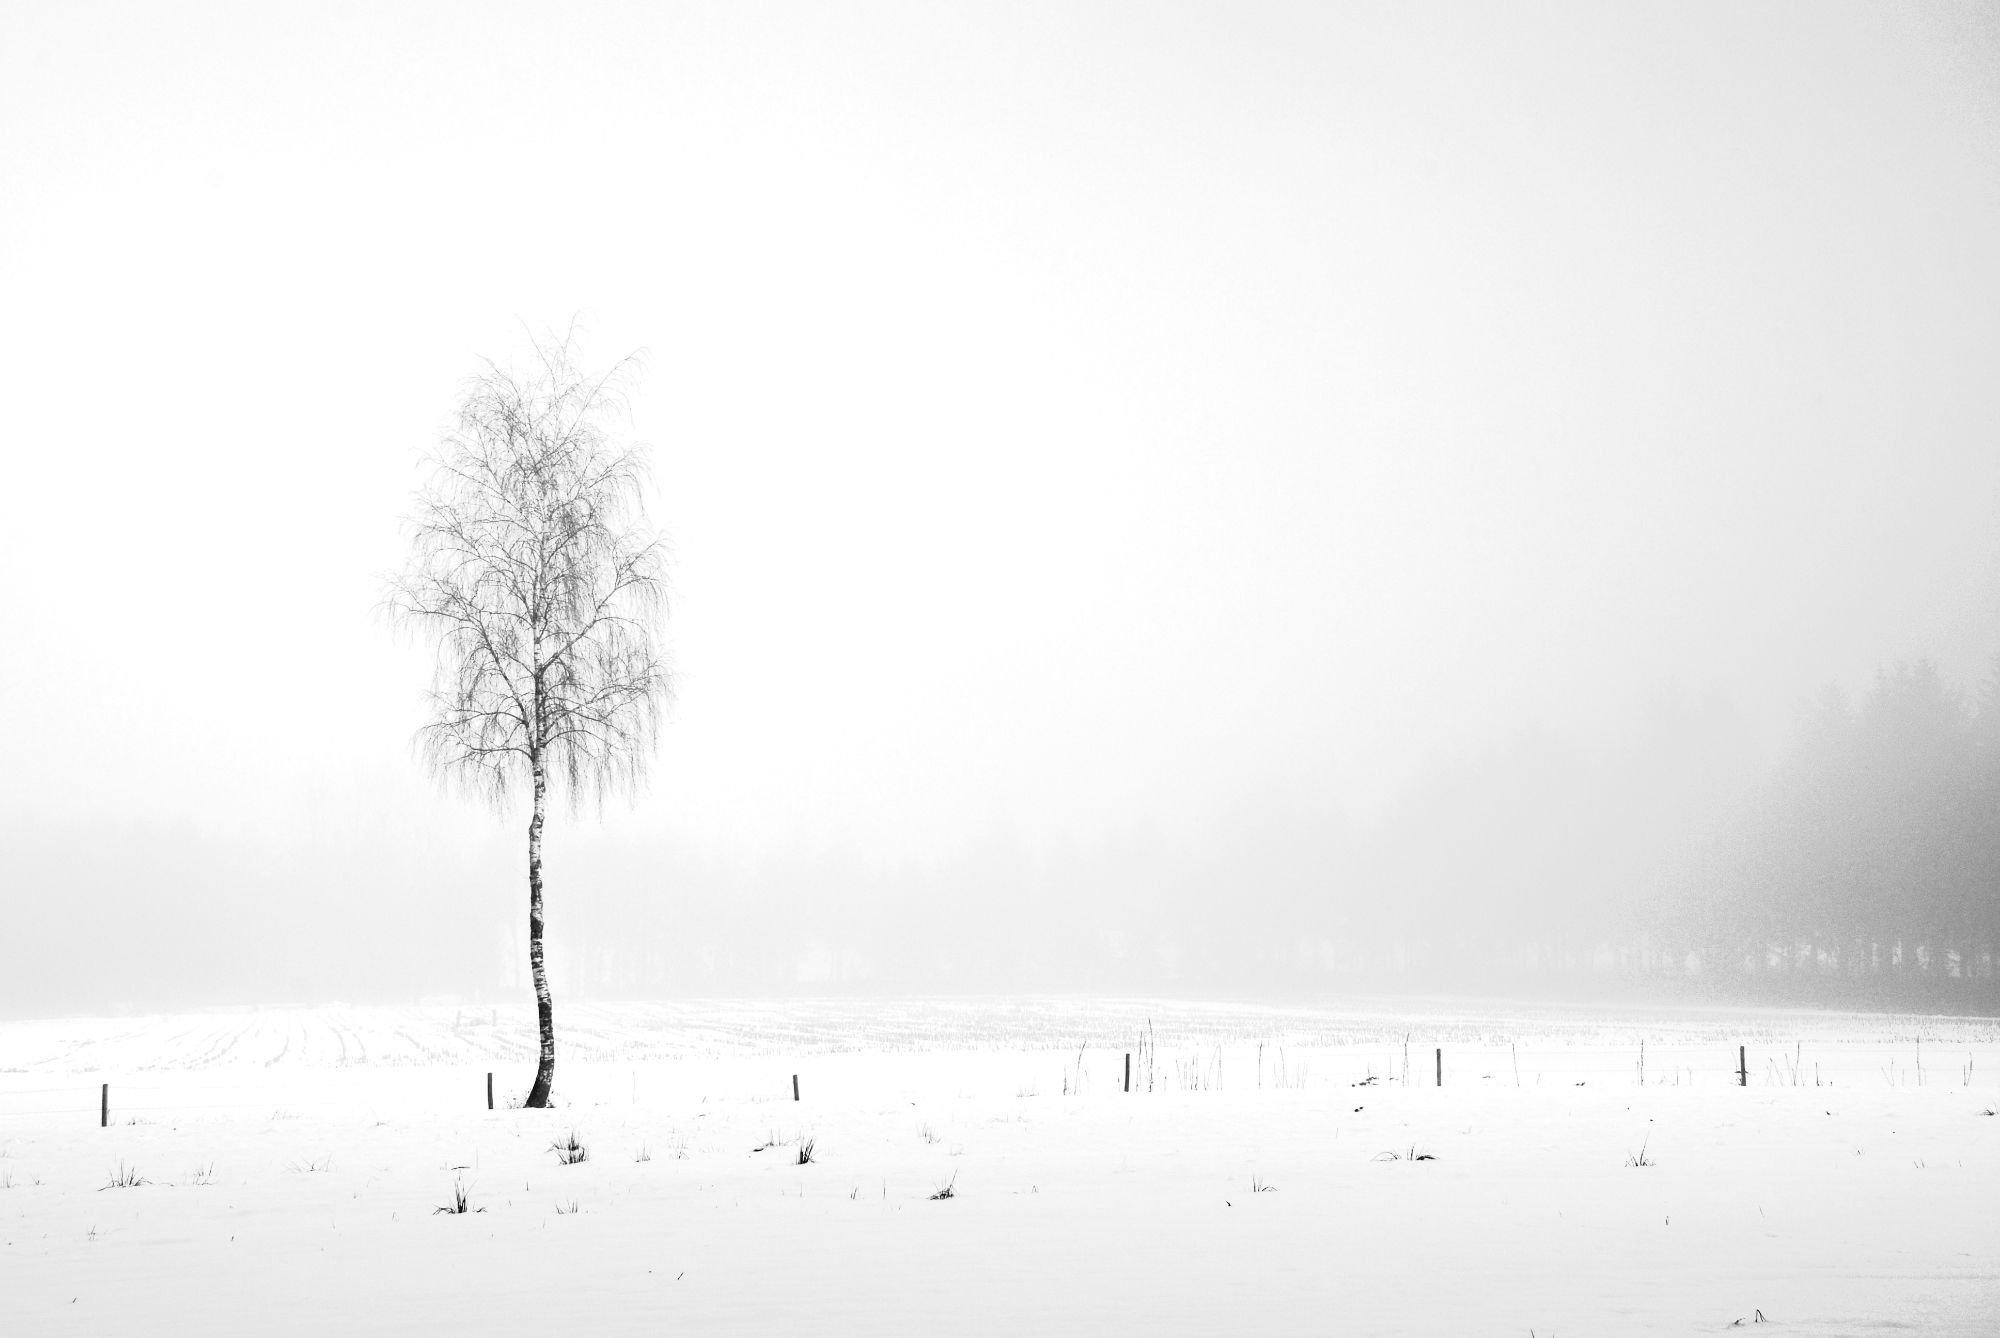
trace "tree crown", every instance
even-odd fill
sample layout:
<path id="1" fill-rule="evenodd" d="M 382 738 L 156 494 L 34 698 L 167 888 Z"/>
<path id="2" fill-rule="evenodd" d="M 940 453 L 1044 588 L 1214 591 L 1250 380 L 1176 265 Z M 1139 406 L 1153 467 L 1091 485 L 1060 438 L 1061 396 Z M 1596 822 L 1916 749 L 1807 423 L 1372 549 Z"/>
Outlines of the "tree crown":
<path id="1" fill-rule="evenodd" d="M 394 622 L 435 642 L 439 659 L 430 695 L 434 715 L 418 735 L 419 753 L 436 776 L 457 780 L 497 805 L 520 780 L 560 777 L 572 802 L 636 785 L 643 776 L 671 684 L 657 633 L 665 612 L 664 541 L 645 524 L 643 448 L 615 441 L 609 425 L 624 413 L 619 381 L 633 366 L 630 358 L 604 376 L 585 375 L 566 339 L 537 341 L 525 373 L 489 365 L 467 383 L 454 426 L 428 460 L 430 474 L 413 501 L 410 562 L 391 582 L 385 605 Z"/>

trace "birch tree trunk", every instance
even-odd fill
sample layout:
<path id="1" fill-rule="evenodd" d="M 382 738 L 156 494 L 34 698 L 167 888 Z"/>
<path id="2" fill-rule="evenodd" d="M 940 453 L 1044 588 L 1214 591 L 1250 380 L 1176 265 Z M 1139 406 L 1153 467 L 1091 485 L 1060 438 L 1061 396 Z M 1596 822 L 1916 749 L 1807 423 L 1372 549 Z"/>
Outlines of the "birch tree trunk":
<path id="1" fill-rule="evenodd" d="M 552 1001 L 547 979 L 543 947 L 544 917 L 541 858 L 541 837 L 544 819 L 546 779 L 540 757 L 533 761 L 533 811 L 529 827 L 529 952 L 538 1016 L 540 1049 L 536 1078 L 524 1105 L 529 1108 L 542 1108 L 548 1105 L 553 1081 L 554 1049 Z"/>

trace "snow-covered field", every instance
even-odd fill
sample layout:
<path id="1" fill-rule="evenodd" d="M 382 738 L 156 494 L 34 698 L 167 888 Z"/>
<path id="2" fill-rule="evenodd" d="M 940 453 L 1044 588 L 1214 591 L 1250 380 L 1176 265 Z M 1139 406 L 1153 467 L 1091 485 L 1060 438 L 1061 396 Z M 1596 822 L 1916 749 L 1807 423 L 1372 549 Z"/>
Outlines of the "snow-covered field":
<path id="1" fill-rule="evenodd" d="M 698 1333 L 1689 1334 L 1769 1324 L 1768 1333 L 2000 1333 L 2000 1023 L 1792 1012 L 1570 1010 L 1416 1002 L 1315 1008 L 1078 999 L 561 1005 L 557 1110 L 511 1111 L 533 1069 L 527 1009 L 335 1009 L 0 1023 L 0 1333 L 13 1334 Z M 551 1147 L 573 1133 L 588 1159 L 566 1166 Z M 1737 1045 L 1748 1049 L 1749 1087 L 1736 1085 Z M 462 1186 L 469 1212 L 440 1214 Z M 490 1070 L 502 1109 L 484 1108 Z"/>

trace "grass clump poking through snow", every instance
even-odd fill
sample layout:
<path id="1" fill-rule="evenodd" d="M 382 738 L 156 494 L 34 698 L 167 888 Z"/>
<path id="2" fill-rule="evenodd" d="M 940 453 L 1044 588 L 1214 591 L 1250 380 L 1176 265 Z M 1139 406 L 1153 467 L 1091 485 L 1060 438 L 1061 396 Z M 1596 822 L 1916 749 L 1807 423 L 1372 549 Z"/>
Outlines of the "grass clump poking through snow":
<path id="1" fill-rule="evenodd" d="M 551 1150 L 556 1153 L 560 1164 L 573 1165 L 585 1162 L 588 1158 L 588 1149 L 579 1140 L 573 1129 L 564 1140 L 559 1140 L 551 1145 Z"/>
<path id="2" fill-rule="evenodd" d="M 100 1189 L 136 1187 L 148 1184 L 151 1182 L 139 1175 L 135 1167 L 128 1167 L 120 1160 L 117 1169 Z"/>
<path id="3" fill-rule="evenodd" d="M 946 1200 L 955 1197 L 955 1182 L 956 1174 L 955 1171 L 950 1181 L 929 1196 L 930 1200 L 935 1201 Z"/>
<path id="4" fill-rule="evenodd" d="M 1253 1194 L 1275 1192 L 1275 1186 L 1262 1181 L 1259 1177 L 1253 1175 L 1251 1187 Z"/>
<path id="5" fill-rule="evenodd" d="M 1436 1155 L 1417 1149 L 1413 1143 L 1407 1150 L 1400 1151 L 1391 1149 L 1378 1154 L 1372 1159 L 1379 1162 L 1392 1162 L 1399 1161 L 1420 1162 L 1437 1160 Z"/>
<path id="6" fill-rule="evenodd" d="M 1656 1165 L 1655 1161 L 1649 1158 L 1648 1154 L 1649 1134 L 1647 1139 L 1643 1141 L 1640 1149 L 1635 1153 L 1629 1154 L 1625 1162 L 1626 1167 L 1648 1167 Z"/>
<path id="7" fill-rule="evenodd" d="M 460 1215 L 472 1212 L 485 1213 L 484 1208 L 474 1210 L 469 1207 L 469 1195 L 461 1179 L 454 1184 L 451 1203 L 435 1208 L 434 1214 Z"/>
<path id="8" fill-rule="evenodd" d="M 652 1158 L 650 1152 L 647 1146 L 643 1144 L 634 1157 L 635 1163 L 648 1163 Z"/>
<path id="9" fill-rule="evenodd" d="M 813 1163 L 815 1159 L 816 1140 L 810 1137 L 801 1137 L 797 1146 L 796 1164 L 805 1165 Z"/>
<path id="10" fill-rule="evenodd" d="M 214 1165 L 212 1161 L 202 1166 L 198 1167 L 190 1173 L 189 1183 L 196 1186 L 209 1186 L 214 1184 Z"/>

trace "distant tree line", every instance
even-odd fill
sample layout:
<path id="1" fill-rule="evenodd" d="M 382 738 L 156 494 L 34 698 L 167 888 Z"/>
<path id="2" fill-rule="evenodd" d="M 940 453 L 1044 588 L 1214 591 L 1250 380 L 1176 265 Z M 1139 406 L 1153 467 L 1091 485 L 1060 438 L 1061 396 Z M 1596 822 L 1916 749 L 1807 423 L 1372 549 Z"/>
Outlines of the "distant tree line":
<path id="1" fill-rule="evenodd" d="M 1361 984 L 1476 991 L 1706 995 L 1782 1002 L 1996 1011 L 2000 997 L 2000 667 L 1971 693 L 1949 682 L 1931 661 L 1884 668 L 1858 699 L 1832 686 L 1808 704 L 1776 759 L 1758 759 L 1741 724 L 1719 702 L 1661 702 L 1644 728 L 1617 744 L 1595 749 L 1532 734 L 1448 769 L 1418 787 L 1379 829 L 1351 851 L 1328 917 L 1344 923 L 1324 941 L 1337 965 L 1328 975 Z"/>
<path id="2" fill-rule="evenodd" d="M 1551 732 L 1529 733 L 1438 766 L 1381 817 L 1359 825 L 1302 804 L 1245 808 L 1199 847 L 1149 827 L 1038 846 L 1000 831 L 933 864 L 879 865 L 856 852 L 777 851 L 753 867 L 679 858 L 668 867 L 654 850 L 598 851 L 578 882 L 610 896 L 581 893 L 565 961 L 586 993 L 923 991 L 1434 992 L 1559 996 L 1666 996 L 2000 1012 L 2000 671 L 1968 694 L 1920 661 L 1885 670 L 1856 698 L 1830 688 L 1809 704 L 1775 758 L 1760 754 L 1748 724 L 1720 697 L 1665 696 L 1618 740 L 1589 746 Z"/>
<path id="3" fill-rule="evenodd" d="M 1722 698 L 1668 694 L 1610 743 L 1535 731 L 1447 759 L 1382 813 L 1354 823 L 1283 788 L 1218 819 L 1204 839 L 1145 825 L 1037 842 L 1002 826 L 934 861 L 881 862 L 856 847 L 767 849 L 755 860 L 639 837 L 565 835 L 557 854 L 569 894 L 548 952 L 558 985 L 584 997 L 867 992 L 1343 993 L 1373 991 L 1568 997 L 1626 994 L 2000 1014 L 2000 669 L 1967 690 L 1920 661 L 1883 670 L 1859 693 L 1824 690 L 1772 755 Z M 300 846 L 162 828 L 9 830 L 20 883 L 63 893 L 22 898 L 14 913 L 23 941 L 94 943 L 89 954 L 27 954 L 0 976 L 0 1014 L 278 1000 L 401 999 L 420 992 L 503 1000 L 526 983 L 522 917 L 485 894 L 519 879 L 504 850 L 436 840 L 392 814 L 369 821 L 368 839 L 393 852 L 378 886 L 354 894 L 342 858 L 358 833 L 332 824 Z M 323 908 L 366 895 L 374 915 L 321 922 Z M 161 974 L 152 964 L 163 941 L 202 970 Z M 130 897 L 126 892 L 151 885 L 202 889 L 196 898 Z M 94 924 L 114 912 L 128 932 L 94 939 Z M 250 938 L 276 948 L 248 955 L 235 947 Z"/>
<path id="4" fill-rule="evenodd" d="M 1638 923 L 1662 949 L 1653 969 L 1708 977 L 1765 995 L 1814 1000 L 1991 1006 L 1996 1000 L 1995 951 L 2000 944 L 2000 669 L 1969 695 L 1947 681 L 1933 664 L 1922 661 L 1883 671 L 1858 701 L 1831 687 L 1812 704 L 1782 757 L 1721 823 L 1698 843 L 1677 875 L 1673 899 Z"/>

